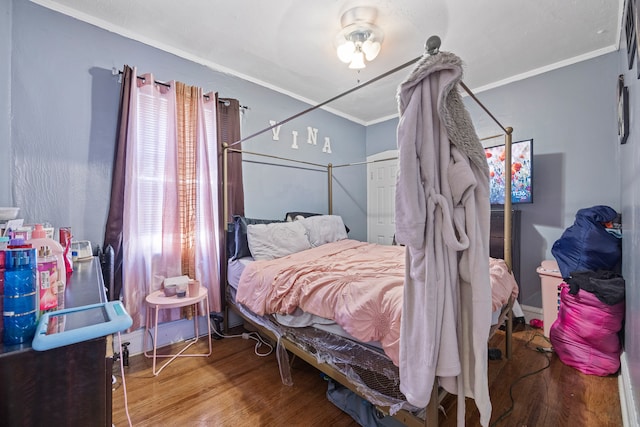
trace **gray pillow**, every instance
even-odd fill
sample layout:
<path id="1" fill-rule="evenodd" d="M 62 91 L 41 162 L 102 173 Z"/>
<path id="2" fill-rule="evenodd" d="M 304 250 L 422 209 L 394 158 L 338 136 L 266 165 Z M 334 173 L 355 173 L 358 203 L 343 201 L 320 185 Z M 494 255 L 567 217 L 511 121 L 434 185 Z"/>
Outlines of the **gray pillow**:
<path id="1" fill-rule="evenodd" d="M 347 233 L 341 217 L 337 215 L 321 215 L 319 216 L 313 216 L 297 220 L 305 227 L 305 228 L 309 237 L 309 241 L 312 247 L 317 247 L 324 244 L 333 242 L 347 238 Z"/>
<path id="2" fill-rule="evenodd" d="M 247 232 L 248 242 L 252 256 L 257 260 L 270 260 L 278 258 L 294 253 L 311 248 L 311 247 L 305 227 L 298 221 L 293 222 L 262 224 L 250 224 L 247 228 Z"/>
<path id="3" fill-rule="evenodd" d="M 234 214 L 234 241 L 235 243 L 234 248 L 229 248 L 231 254 L 231 259 L 233 260 L 245 257 L 251 257 L 252 254 L 249 248 L 247 237 L 247 226 L 251 224 L 259 224 L 280 223 L 285 221 L 276 220 L 248 218 Z"/>

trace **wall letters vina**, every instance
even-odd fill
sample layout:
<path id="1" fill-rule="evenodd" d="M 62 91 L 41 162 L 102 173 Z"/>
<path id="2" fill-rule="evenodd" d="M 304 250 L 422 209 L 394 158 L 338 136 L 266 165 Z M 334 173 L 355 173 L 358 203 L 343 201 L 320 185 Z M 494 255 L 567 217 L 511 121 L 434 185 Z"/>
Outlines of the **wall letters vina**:
<path id="1" fill-rule="evenodd" d="M 317 146 L 318 133 L 318 129 L 307 125 L 307 144 Z M 272 128 L 272 140 L 276 141 L 280 141 L 280 135 L 281 125 L 276 126 L 277 122 L 273 120 L 269 120 L 270 125 L 275 127 Z M 322 152 L 328 154 L 332 154 L 331 147 L 330 137 L 324 137 L 324 144 L 322 148 Z M 295 130 L 291 131 L 292 140 L 291 149 L 299 149 L 298 142 L 298 131 Z"/>

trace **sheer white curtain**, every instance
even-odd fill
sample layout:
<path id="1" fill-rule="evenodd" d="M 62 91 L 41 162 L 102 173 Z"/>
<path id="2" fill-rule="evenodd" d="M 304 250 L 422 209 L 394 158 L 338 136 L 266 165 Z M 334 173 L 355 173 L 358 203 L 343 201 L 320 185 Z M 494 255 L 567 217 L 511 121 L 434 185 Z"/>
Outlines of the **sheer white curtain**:
<path id="1" fill-rule="evenodd" d="M 178 153 L 183 141 L 178 140 L 176 112 L 176 81 L 166 85 L 155 83 L 152 74 L 146 74 L 133 85 L 128 122 L 128 140 L 126 156 L 123 227 L 123 301 L 134 322 L 132 330 L 144 326 L 146 309 L 145 302 L 146 295 L 161 288 L 163 278 L 184 275 L 181 261 L 184 250 L 195 251 L 195 279 L 208 288 L 212 310 L 219 311 L 220 303 L 217 244 L 218 236 L 216 111 L 216 96 L 210 96 L 206 103 L 202 96 L 194 97 L 197 105 L 196 123 L 191 125 L 196 129 L 196 223 L 192 248 L 184 248 L 179 205 L 181 182 Z M 163 311 L 164 321 L 180 317 L 180 310 Z"/>
<path id="2" fill-rule="evenodd" d="M 218 190 L 221 186 L 218 181 L 218 166 L 217 115 L 217 95 L 211 92 L 204 98 L 201 93 L 197 98 L 199 107 L 197 150 L 197 210 L 195 255 L 196 269 L 196 278 L 208 286 L 210 306 L 213 311 L 221 312 L 220 278 L 218 249 L 220 245 L 219 225 L 220 211 Z"/>

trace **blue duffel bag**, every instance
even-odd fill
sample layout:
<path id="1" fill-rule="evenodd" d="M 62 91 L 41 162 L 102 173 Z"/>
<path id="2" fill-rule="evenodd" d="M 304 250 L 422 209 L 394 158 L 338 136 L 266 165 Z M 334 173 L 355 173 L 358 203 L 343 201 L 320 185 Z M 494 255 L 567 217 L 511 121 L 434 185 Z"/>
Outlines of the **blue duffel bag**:
<path id="1" fill-rule="evenodd" d="M 618 220 L 618 213 L 609 206 L 600 205 L 582 209 L 577 212 L 574 224 L 565 230 L 561 237 L 553 245 L 551 251 L 557 262 L 563 278 L 569 278 L 573 272 L 591 270 L 589 271 L 606 270 L 619 272 L 621 257 L 621 241 L 619 229 L 605 226 Z"/>

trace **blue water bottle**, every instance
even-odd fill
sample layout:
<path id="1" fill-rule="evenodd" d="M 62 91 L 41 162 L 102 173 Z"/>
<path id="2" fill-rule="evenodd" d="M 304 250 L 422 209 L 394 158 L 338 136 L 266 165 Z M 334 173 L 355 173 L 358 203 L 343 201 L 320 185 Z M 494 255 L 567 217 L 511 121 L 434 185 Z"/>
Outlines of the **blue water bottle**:
<path id="1" fill-rule="evenodd" d="M 8 345 L 26 343 L 30 343 L 33 338 L 37 324 L 39 301 L 36 276 L 37 270 L 36 250 L 32 248 L 13 248 L 5 250 L 5 267 L 3 307 L 3 321 L 4 325 L 3 342 Z"/>

